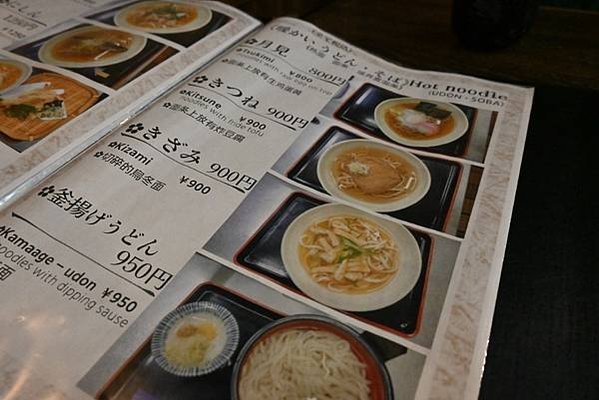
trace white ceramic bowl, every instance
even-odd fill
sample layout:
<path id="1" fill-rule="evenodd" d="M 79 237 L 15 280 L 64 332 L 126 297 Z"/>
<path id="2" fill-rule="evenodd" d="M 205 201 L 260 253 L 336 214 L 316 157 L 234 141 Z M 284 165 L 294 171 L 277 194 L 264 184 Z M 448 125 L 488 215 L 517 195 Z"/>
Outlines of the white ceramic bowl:
<path id="1" fill-rule="evenodd" d="M 41 61 L 45 63 L 61 67 L 70 68 L 80 68 L 99 67 L 111 65 L 126 61 L 140 53 L 144 48 L 146 44 L 146 38 L 139 35 L 131 34 L 133 38 L 131 45 L 126 51 L 115 55 L 109 58 L 82 62 L 69 61 L 56 58 L 52 55 L 52 51 L 58 43 L 72 36 L 90 31 L 101 30 L 117 30 L 115 29 L 109 29 L 93 26 L 85 26 L 67 31 L 53 37 L 42 45 L 38 52 L 38 56 Z"/>
<path id="2" fill-rule="evenodd" d="M 341 142 L 334 145 L 327 149 L 318 161 L 317 170 L 318 179 L 327 192 L 336 197 L 361 205 L 374 211 L 383 212 L 387 212 L 399 210 L 406 208 L 418 202 L 425 196 L 429 189 L 431 184 L 431 178 L 429 170 L 423 162 L 411 153 L 382 144 L 362 139 L 354 139 Z M 410 193 L 405 196 L 398 199 L 385 202 L 370 202 L 353 197 L 339 188 L 332 172 L 335 160 L 341 154 L 360 148 L 371 148 L 385 151 L 397 155 L 411 165 L 416 173 L 417 181 L 417 187 Z"/>
<path id="3" fill-rule="evenodd" d="M 117 26 L 140 31 L 159 34 L 170 34 L 186 32 L 199 29 L 208 24 L 212 18 L 212 11 L 208 8 L 197 4 L 171 1 L 143 1 L 129 6 L 118 12 L 114 17 L 114 21 Z M 146 27 L 131 24 L 126 20 L 129 14 L 139 8 L 144 6 L 165 4 L 170 3 L 179 3 L 196 8 L 197 16 L 195 19 L 184 25 L 173 27 L 158 28 Z"/>
<path id="4" fill-rule="evenodd" d="M 237 322 L 231 313 L 224 307 L 218 304 L 210 302 L 194 302 L 178 307 L 163 318 L 155 330 L 151 342 L 151 352 L 157 364 L 166 371 L 175 375 L 185 377 L 200 376 L 208 374 L 228 364 L 239 343 L 239 328 Z M 187 367 L 172 364 L 165 355 L 165 345 L 169 333 L 177 324 L 182 319 L 190 316 L 205 319 L 212 320 L 221 325 L 221 332 L 222 336 L 218 337 L 208 350 L 207 361 L 199 366 Z"/>
<path id="5" fill-rule="evenodd" d="M 339 204 L 326 204 L 309 210 L 298 217 L 289 225 L 282 239 L 281 252 L 283 263 L 288 274 L 295 285 L 307 295 L 317 301 L 336 309 L 351 311 L 369 311 L 384 308 L 397 302 L 410 293 L 420 276 L 422 260 L 418 244 L 412 234 L 402 225 L 398 223 L 387 221 L 351 207 Z M 302 264 L 299 255 L 299 245 L 301 237 L 306 230 L 312 225 L 333 216 L 356 216 L 367 220 L 386 230 L 395 243 L 398 249 L 398 260 L 399 270 L 389 282 L 375 291 L 362 294 L 337 293 L 329 290 L 312 279 Z"/>
<path id="6" fill-rule="evenodd" d="M 466 133 L 469 125 L 467 117 L 459 108 L 452 104 L 430 100 L 419 99 L 415 98 L 396 98 L 386 100 L 378 104 L 374 112 L 375 121 L 383 133 L 392 140 L 398 143 L 414 147 L 429 147 L 438 146 L 452 142 L 458 139 Z M 454 130 L 445 135 L 437 138 L 416 140 L 404 137 L 398 134 L 390 127 L 387 124 L 384 117 L 386 111 L 391 107 L 397 104 L 406 103 L 416 103 L 421 101 L 425 101 L 437 105 L 438 108 L 451 112 L 455 122 Z"/>
<path id="7" fill-rule="evenodd" d="M 0 59 L 0 63 L 13 66 L 19 69 L 21 73 L 18 79 L 12 84 L 1 90 L 0 89 L 0 94 L 6 93 L 15 88 L 19 86 L 29 78 L 32 72 L 32 67 L 22 62 L 14 60 L 6 59 Z"/>

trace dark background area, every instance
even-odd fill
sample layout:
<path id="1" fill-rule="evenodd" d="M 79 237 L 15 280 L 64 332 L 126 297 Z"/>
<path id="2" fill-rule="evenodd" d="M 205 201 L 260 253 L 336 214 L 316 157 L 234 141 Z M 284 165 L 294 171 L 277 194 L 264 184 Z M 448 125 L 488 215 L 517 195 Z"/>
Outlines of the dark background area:
<path id="1" fill-rule="evenodd" d="M 599 399 L 599 259 L 597 226 L 599 222 L 598 197 L 599 170 L 594 153 L 599 145 L 599 135 L 593 133 L 596 119 L 592 112 L 598 96 L 596 92 L 539 86 L 536 91 L 504 263 L 481 392 L 481 399 Z"/>
<path id="2" fill-rule="evenodd" d="M 545 5 L 554 6 L 568 8 L 574 8 L 588 10 L 599 10 L 599 0 L 545 0 L 541 3 Z"/>
<path id="3" fill-rule="evenodd" d="M 599 204 L 598 196 L 599 170 L 596 153 L 599 146 L 598 112 L 599 94 L 599 13 L 599 0 L 572 1 L 545 0 L 529 33 L 517 43 L 503 50 L 482 53 L 463 49 L 451 29 L 451 2 L 446 0 L 409 1 L 323 1 L 227 0 L 232 4 L 265 21 L 284 15 L 300 17 L 353 44 L 399 64 L 419 69 L 458 72 L 485 78 L 535 87 L 535 97 L 520 176 L 480 395 L 485 400 L 526 399 L 597 400 L 599 396 Z"/>

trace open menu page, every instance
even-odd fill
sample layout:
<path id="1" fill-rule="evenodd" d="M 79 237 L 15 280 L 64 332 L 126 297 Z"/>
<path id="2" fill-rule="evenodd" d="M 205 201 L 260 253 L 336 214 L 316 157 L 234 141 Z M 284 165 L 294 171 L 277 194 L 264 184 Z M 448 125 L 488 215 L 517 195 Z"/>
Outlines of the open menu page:
<path id="1" fill-rule="evenodd" d="M 183 2 L 145 1 L 84 1 L 64 0 L 49 2 L 25 0 L 0 3 L 0 43 L 4 45 L 0 51 L 0 198 L 7 201 L 48 175 L 121 122 L 137 112 L 176 83 L 259 26 L 258 21 L 231 7 L 219 3 L 192 0 Z"/>
<path id="2" fill-rule="evenodd" d="M 0 352 L 3 398 L 112 399 L 473 399 L 477 397 L 532 98 L 532 90 L 459 75 L 414 71 L 386 63 L 302 21 L 284 17 L 271 22 L 175 87 L 146 110 L 123 124 L 0 215 L 0 296 L 2 300 Z"/>

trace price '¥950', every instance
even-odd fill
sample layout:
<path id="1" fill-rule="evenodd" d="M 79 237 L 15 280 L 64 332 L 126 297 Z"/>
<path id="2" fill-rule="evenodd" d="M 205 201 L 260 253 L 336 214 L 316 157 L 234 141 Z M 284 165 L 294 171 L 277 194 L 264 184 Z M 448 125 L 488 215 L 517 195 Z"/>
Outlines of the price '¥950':
<path id="1" fill-rule="evenodd" d="M 169 282 L 173 275 L 163 269 L 156 266 L 142 258 L 133 254 L 127 250 L 121 250 L 116 256 L 117 260 L 110 265 L 120 266 L 120 270 L 126 274 L 124 278 L 135 285 L 142 288 L 145 292 L 155 296 L 153 290 L 160 290 Z"/>

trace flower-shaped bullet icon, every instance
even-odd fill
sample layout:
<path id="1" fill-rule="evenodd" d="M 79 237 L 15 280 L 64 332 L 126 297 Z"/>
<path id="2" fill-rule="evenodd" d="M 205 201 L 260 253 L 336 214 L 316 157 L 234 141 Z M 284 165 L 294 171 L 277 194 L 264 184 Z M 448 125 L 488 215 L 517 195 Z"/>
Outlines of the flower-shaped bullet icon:
<path id="1" fill-rule="evenodd" d="M 144 125 L 142 123 L 138 123 L 129 125 L 126 131 L 128 133 L 134 134 L 136 133 L 143 130 L 144 129 Z"/>
<path id="2" fill-rule="evenodd" d="M 44 187 L 38 194 L 38 196 L 45 197 L 46 197 L 50 194 L 54 193 L 55 192 L 55 188 L 53 184 L 52 186 Z"/>

